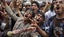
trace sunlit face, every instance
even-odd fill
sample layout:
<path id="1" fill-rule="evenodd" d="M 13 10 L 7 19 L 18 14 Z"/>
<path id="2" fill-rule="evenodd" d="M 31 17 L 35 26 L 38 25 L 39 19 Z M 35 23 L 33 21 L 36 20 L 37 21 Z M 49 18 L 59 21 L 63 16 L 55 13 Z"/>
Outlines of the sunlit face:
<path id="1" fill-rule="evenodd" d="M 24 15 L 24 19 L 27 20 L 29 20 L 29 18 L 32 18 L 32 13 L 30 12 L 26 12 Z"/>
<path id="2" fill-rule="evenodd" d="M 60 0 L 56 0 L 55 5 L 54 3 L 54 8 L 56 13 L 59 14 L 63 13 L 64 9 L 64 2 Z"/>
<path id="3" fill-rule="evenodd" d="M 16 4 L 15 2 L 16 6 L 16 7 L 20 8 L 18 9 L 22 8 L 22 4 L 20 0 L 16 0 Z"/>
<path id="4" fill-rule="evenodd" d="M 35 17 L 36 22 L 38 23 L 42 23 L 44 20 L 43 16 L 41 14 L 37 14 Z"/>
<path id="5" fill-rule="evenodd" d="M 16 1 L 17 5 L 21 2 L 19 0 Z"/>
<path id="6" fill-rule="evenodd" d="M 21 9 L 22 8 L 22 4 L 20 2 L 19 9 Z"/>

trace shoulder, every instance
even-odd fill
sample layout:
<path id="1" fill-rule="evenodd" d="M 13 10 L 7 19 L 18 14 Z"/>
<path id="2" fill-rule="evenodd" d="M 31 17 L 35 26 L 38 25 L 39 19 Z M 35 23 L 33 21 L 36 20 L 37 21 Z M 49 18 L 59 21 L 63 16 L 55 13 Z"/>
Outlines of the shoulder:
<path id="1" fill-rule="evenodd" d="M 21 17 L 18 17 L 17 21 L 21 21 L 25 19 Z"/>
<path id="2" fill-rule="evenodd" d="M 47 20 L 52 21 L 56 16 L 57 15 L 53 16 L 49 19 Z"/>
<path id="3" fill-rule="evenodd" d="M 44 24 L 47 26 L 51 26 L 49 25 L 52 24 L 55 17 L 55 16 L 51 17 L 50 19 L 46 20 Z"/>

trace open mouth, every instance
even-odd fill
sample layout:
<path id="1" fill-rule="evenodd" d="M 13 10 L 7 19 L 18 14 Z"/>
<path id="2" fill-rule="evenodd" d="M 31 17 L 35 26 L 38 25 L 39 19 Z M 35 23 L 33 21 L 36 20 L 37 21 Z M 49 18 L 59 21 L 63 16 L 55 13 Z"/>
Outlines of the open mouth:
<path id="1" fill-rule="evenodd" d="M 37 21 L 39 21 L 38 18 Z"/>
<path id="2" fill-rule="evenodd" d="M 61 7 L 56 7 L 57 10 L 61 9 L 59 8 Z"/>

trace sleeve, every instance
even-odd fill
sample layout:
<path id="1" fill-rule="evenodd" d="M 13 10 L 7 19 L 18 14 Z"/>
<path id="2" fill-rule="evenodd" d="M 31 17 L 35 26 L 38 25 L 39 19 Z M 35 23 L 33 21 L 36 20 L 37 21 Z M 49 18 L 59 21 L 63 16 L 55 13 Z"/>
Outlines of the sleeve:
<path id="1" fill-rule="evenodd" d="M 0 37 L 8 37 L 7 34 L 7 32 L 0 32 Z"/>
<path id="2" fill-rule="evenodd" d="M 48 20 L 44 23 L 44 27 L 45 31 L 49 34 L 50 33 L 51 25 L 50 26 L 51 21 L 49 20 Z"/>
<path id="3" fill-rule="evenodd" d="M 18 18 L 13 12 L 9 6 L 7 5 L 5 8 L 5 9 L 8 14 L 9 15 L 16 21 Z"/>
<path id="4" fill-rule="evenodd" d="M 45 24 L 45 30 L 49 35 L 49 37 L 53 37 L 53 29 L 54 31 L 53 21 L 51 22 L 48 20 Z"/>

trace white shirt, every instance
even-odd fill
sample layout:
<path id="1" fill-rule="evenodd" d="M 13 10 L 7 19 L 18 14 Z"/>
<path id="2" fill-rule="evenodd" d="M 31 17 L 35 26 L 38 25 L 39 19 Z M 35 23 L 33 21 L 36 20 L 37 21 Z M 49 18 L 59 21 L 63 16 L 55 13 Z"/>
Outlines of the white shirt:
<path id="1" fill-rule="evenodd" d="M 50 10 L 46 12 L 45 15 L 45 19 L 47 19 L 51 18 L 51 17 L 56 15 L 55 11 L 52 11 Z"/>

